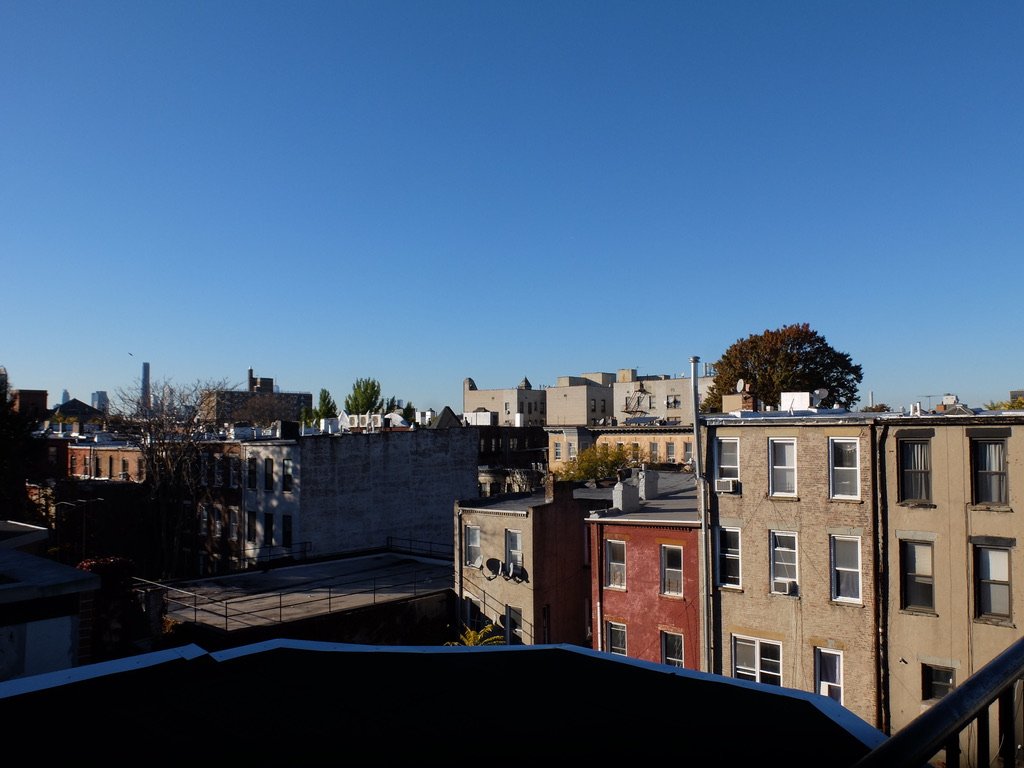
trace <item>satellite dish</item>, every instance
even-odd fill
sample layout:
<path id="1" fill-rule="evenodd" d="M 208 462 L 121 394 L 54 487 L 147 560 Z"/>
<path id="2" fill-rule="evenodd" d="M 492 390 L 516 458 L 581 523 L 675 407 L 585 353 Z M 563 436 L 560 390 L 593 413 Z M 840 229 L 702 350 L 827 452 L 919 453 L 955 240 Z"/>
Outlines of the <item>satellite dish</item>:
<path id="1" fill-rule="evenodd" d="M 735 387 L 735 391 L 738 393 L 742 393 L 744 389 L 745 385 L 744 379 L 742 378 L 737 380 Z"/>
<path id="2" fill-rule="evenodd" d="M 829 394 L 829 390 L 825 388 L 821 388 L 814 390 L 813 394 L 814 400 L 814 404 L 817 405 L 826 398 Z"/>

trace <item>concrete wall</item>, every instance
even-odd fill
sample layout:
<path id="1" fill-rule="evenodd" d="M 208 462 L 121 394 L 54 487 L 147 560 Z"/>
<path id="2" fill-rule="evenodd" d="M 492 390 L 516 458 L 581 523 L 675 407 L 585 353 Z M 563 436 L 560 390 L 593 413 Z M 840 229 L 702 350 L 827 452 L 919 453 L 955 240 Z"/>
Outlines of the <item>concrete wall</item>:
<path id="1" fill-rule="evenodd" d="M 883 503 L 890 520 L 886 544 L 890 585 L 888 601 L 891 715 L 893 730 L 899 730 L 932 705 L 922 699 L 922 671 L 925 664 L 954 670 L 954 685 L 958 685 L 1020 637 L 1020 623 L 1024 613 L 1024 591 L 1012 583 L 1024 573 L 1024 525 L 1014 512 L 1024 509 L 1024 419 L 1006 420 L 993 434 L 1006 433 L 1009 505 L 996 507 L 972 504 L 971 461 L 971 435 L 984 435 L 978 420 L 947 418 L 896 425 L 884 434 L 885 484 L 882 490 Z M 973 544 L 982 536 L 1015 542 L 1010 548 L 1011 618 L 1008 622 L 975 617 Z M 900 539 L 932 543 L 934 611 L 902 609 L 900 585 Z M 930 434 L 932 500 L 926 504 L 899 501 L 899 438 L 921 439 Z M 992 736 L 999 732 L 993 720 Z"/>
<path id="2" fill-rule="evenodd" d="M 793 422 L 785 424 L 756 422 L 712 427 L 707 441 L 709 477 L 715 477 L 715 437 L 739 437 L 741 491 L 733 495 L 711 493 L 711 525 L 741 529 L 741 588 L 717 588 L 714 602 L 716 662 L 723 674 L 733 675 L 732 637 L 738 635 L 782 644 L 782 685 L 815 692 L 815 648 L 824 648 L 842 652 L 845 706 L 869 722 L 876 723 L 878 698 L 876 641 L 877 633 L 874 572 L 875 530 L 871 499 L 872 447 L 870 424 Z M 831 600 L 831 535 L 860 536 L 861 600 L 855 604 Z M 829 499 L 829 437 L 856 437 L 859 441 L 860 499 L 852 501 Z M 795 596 L 771 593 L 770 531 L 796 532 L 799 591 Z M 789 498 L 769 496 L 768 440 L 771 436 L 797 439 L 797 496 Z"/>
<path id="3" fill-rule="evenodd" d="M 384 547 L 389 536 L 447 545 L 453 538 L 452 506 L 456 498 L 476 497 L 479 429 L 472 427 L 450 429 L 302 437 L 299 444 L 300 511 L 295 521 L 294 538 L 312 542 L 312 556 Z"/>

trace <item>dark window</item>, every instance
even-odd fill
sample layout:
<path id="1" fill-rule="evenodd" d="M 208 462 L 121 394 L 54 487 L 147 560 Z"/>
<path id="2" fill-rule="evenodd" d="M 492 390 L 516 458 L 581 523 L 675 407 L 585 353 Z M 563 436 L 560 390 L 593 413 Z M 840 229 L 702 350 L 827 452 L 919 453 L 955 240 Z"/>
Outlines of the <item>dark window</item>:
<path id="1" fill-rule="evenodd" d="M 899 501 L 931 501 L 930 464 L 930 440 L 899 440 L 900 465 L 899 486 Z"/>
<path id="2" fill-rule="evenodd" d="M 1011 597 L 1010 552 L 1008 548 L 975 545 L 975 588 L 976 602 L 975 615 L 979 618 L 1009 619 L 1011 615 Z"/>
<path id="3" fill-rule="evenodd" d="M 291 459 L 283 459 L 282 491 L 288 492 L 292 491 L 293 485 L 293 463 Z"/>
<path id="4" fill-rule="evenodd" d="M 1004 440 L 977 439 L 972 441 L 973 479 L 973 496 L 975 504 L 1007 504 L 1006 444 Z"/>
<path id="5" fill-rule="evenodd" d="M 934 611 L 933 545 L 928 542 L 900 540 L 901 581 L 901 609 Z"/>
<path id="6" fill-rule="evenodd" d="M 274 513 L 264 513 L 264 544 L 271 547 L 274 543 Z"/>
<path id="7" fill-rule="evenodd" d="M 950 692 L 954 686 L 954 669 L 922 664 L 922 700 L 927 701 L 940 699 Z"/>
<path id="8" fill-rule="evenodd" d="M 274 462 L 272 458 L 266 458 L 264 461 L 264 487 L 265 491 L 274 491 Z"/>
<path id="9" fill-rule="evenodd" d="M 287 548 L 292 547 L 292 515 L 284 514 L 282 521 L 282 545 Z"/>
<path id="10" fill-rule="evenodd" d="M 258 467 L 256 458 L 247 458 L 247 487 L 251 489 L 257 489 L 257 481 Z"/>

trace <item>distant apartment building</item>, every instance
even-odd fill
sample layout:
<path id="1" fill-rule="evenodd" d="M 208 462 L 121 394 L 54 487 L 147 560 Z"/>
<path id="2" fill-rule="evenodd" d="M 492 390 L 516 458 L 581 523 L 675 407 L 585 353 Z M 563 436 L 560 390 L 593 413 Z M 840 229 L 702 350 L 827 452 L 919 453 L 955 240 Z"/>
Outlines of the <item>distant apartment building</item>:
<path id="1" fill-rule="evenodd" d="M 248 371 L 247 390 L 212 390 L 203 395 L 199 408 L 199 419 L 206 424 L 223 425 L 238 422 L 246 422 L 264 425 L 277 421 L 300 421 L 304 409 L 312 409 L 312 394 L 305 392 L 280 392 L 275 390 L 274 379 L 266 377 L 255 377 L 251 367 Z"/>
<path id="2" fill-rule="evenodd" d="M 562 376 L 557 378 L 555 385 L 546 389 L 547 415 L 547 426 L 593 426 L 612 423 L 614 416 L 614 374 L 602 372 L 586 373 L 581 376 Z"/>
<path id="3" fill-rule="evenodd" d="M 546 397 L 544 389 L 534 389 L 528 379 L 524 378 L 517 387 L 504 389 L 479 389 L 472 378 L 465 378 L 463 385 L 463 415 L 474 424 L 480 423 L 473 414 L 489 413 L 496 414 L 493 418 L 486 418 L 484 423 L 505 426 L 543 426 L 546 422 Z"/>
<path id="4" fill-rule="evenodd" d="M 674 424 L 663 425 L 653 420 L 646 423 L 588 427 L 547 427 L 548 445 L 548 466 L 550 470 L 556 472 L 586 449 L 598 445 L 606 445 L 610 448 L 623 448 L 631 452 L 637 459 L 655 466 L 670 465 L 682 467 L 692 462 L 694 447 L 694 430 L 692 425 Z"/>
<path id="5" fill-rule="evenodd" d="M 614 418 L 618 424 L 640 421 L 647 421 L 693 425 L 693 380 L 685 377 L 672 377 L 668 374 L 650 375 L 638 375 L 636 369 L 620 369 L 613 384 Z M 713 377 L 704 375 L 698 378 L 698 406 L 713 382 Z"/>

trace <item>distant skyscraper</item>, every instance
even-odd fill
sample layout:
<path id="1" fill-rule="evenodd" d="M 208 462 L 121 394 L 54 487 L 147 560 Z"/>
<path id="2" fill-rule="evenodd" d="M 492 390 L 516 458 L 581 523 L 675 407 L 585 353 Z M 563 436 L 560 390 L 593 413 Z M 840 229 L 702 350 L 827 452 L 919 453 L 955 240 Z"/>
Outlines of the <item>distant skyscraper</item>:
<path id="1" fill-rule="evenodd" d="M 67 403 L 70 399 L 69 391 L 65 388 L 62 393 L 61 404 Z"/>
<path id="2" fill-rule="evenodd" d="M 108 393 L 105 391 L 92 392 L 91 399 L 91 406 L 105 413 L 109 412 L 109 402 Z"/>
<path id="3" fill-rule="evenodd" d="M 150 377 L 150 365 L 147 361 L 142 364 L 142 385 L 141 396 L 142 406 L 144 410 L 149 411 L 152 407 L 152 399 Z"/>

